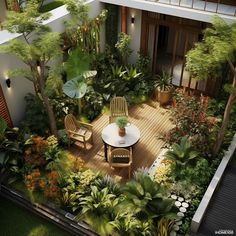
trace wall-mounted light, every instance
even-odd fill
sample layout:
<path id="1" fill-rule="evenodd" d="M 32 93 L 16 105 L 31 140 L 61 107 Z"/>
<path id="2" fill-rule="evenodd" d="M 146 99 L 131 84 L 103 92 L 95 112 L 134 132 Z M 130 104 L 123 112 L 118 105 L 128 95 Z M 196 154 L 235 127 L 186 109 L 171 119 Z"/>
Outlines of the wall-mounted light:
<path id="1" fill-rule="evenodd" d="M 6 78 L 6 84 L 9 89 L 11 86 L 11 81 L 9 77 L 7 80 Z"/>
<path id="2" fill-rule="evenodd" d="M 134 24 L 135 20 L 135 17 L 133 15 L 131 18 L 131 24 Z"/>

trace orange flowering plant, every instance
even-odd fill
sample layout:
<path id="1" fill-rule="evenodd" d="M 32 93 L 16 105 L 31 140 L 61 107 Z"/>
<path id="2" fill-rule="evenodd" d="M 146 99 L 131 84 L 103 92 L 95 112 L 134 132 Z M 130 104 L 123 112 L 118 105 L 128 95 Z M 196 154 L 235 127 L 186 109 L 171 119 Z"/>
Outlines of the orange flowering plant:
<path id="1" fill-rule="evenodd" d="M 45 187 L 44 194 L 47 197 L 53 199 L 58 199 L 60 195 L 60 188 L 58 186 L 58 180 L 59 176 L 57 172 L 56 171 L 52 171 L 47 174 L 47 186 Z"/>
<path id="2" fill-rule="evenodd" d="M 46 147 L 47 145 L 47 141 L 45 141 L 42 137 L 38 136 L 33 136 L 25 142 L 25 149 L 24 156 L 25 164 L 28 165 L 37 167 L 42 168 L 46 163 L 46 161 L 43 155 Z"/>
<path id="3" fill-rule="evenodd" d="M 60 190 L 58 186 L 58 178 L 59 176 L 57 172 L 56 171 L 52 171 L 45 175 L 42 174 L 39 169 L 34 169 L 32 172 L 25 175 L 25 183 L 28 190 L 32 192 L 38 190 L 38 191 L 42 191 L 46 197 L 54 199 L 56 199 L 58 198 L 60 194 Z"/>
<path id="4" fill-rule="evenodd" d="M 42 181 L 42 177 L 39 169 L 34 169 L 34 170 L 26 175 L 25 176 L 25 182 L 26 186 L 29 191 L 33 191 L 37 189 L 38 189 L 39 185 L 39 182 Z"/>

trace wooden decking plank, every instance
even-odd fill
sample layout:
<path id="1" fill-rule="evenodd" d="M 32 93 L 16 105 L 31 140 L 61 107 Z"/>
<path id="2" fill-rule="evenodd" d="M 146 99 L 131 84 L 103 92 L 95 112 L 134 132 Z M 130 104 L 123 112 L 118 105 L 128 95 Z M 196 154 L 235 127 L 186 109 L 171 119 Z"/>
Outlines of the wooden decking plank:
<path id="1" fill-rule="evenodd" d="M 160 107 L 157 102 L 153 102 L 149 103 L 146 103 L 129 108 L 129 118 L 130 122 L 136 125 L 140 129 L 141 135 L 139 142 L 135 145 L 133 153 L 133 159 L 132 172 L 141 167 L 148 168 L 151 166 L 154 161 L 164 145 L 164 141 L 157 138 L 156 136 L 165 132 L 169 131 L 173 126 L 170 120 L 169 121 L 170 116 L 169 112 L 165 109 Z M 126 180 L 128 176 L 128 171 L 124 168 L 117 169 L 115 170 L 110 168 L 109 164 L 105 161 L 104 156 L 104 150 L 103 143 L 101 137 L 101 133 L 103 128 L 108 124 L 109 120 L 109 116 L 106 114 L 100 116 L 92 122 L 94 131 L 94 142 L 93 146 L 89 146 L 89 150 L 82 150 L 84 149 L 76 146 L 71 148 L 71 152 L 75 157 L 79 157 L 85 161 L 87 167 L 92 169 L 96 171 L 100 171 L 107 174 L 116 176 L 119 180 Z"/>

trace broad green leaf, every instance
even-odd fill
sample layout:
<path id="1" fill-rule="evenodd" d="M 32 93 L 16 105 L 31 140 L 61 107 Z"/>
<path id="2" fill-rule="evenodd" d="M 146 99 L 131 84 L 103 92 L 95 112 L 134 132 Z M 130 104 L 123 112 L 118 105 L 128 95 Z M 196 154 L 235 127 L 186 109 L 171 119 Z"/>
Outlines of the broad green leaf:
<path id="1" fill-rule="evenodd" d="M 86 93 L 87 89 L 87 84 L 81 81 L 80 79 L 76 78 L 71 80 L 70 80 L 66 82 L 63 86 L 63 92 L 68 96 L 71 98 L 75 98 L 79 99 L 83 97 Z"/>

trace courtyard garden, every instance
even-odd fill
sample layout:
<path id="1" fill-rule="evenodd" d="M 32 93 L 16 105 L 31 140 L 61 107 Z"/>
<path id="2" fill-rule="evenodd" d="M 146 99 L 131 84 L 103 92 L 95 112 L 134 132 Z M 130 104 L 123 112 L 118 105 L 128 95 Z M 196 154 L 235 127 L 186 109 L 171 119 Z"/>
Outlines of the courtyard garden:
<path id="1" fill-rule="evenodd" d="M 136 64 L 128 64 L 127 60 L 131 52 L 129 47 L 131 40 L 130 36 L 122 33 L 114 41 L 114 35 L 107 39 L 108 44 L 104 52 L 100 52 L 100 29 L 112 16 L 112 9 L 103 10 L 96 18 L 89 18 L 87 6 L 81 1 L 65 1 L 72 18 L 65 22 L 65 31 L 62 35 L 51 31 L 41 22 L 50 17 L 50 13 L 39 13 L 37 2 L 29 2 L 26 8 L 19 13 L 10 12 L 4 27 L 11 32 L 21 33 L 24 40 L 14 39 L 0 49 L 2 53 L 15 54 L 28 68 L 9 71 L 10 78 L 23 76 L 33 82 L 35 94 L 27 94 L 25 98 L 26 106 L 25 116 L 18 128 L 10 128 L 0 117 L 0 183 L 21 194 L 32 203 L 45 205 L 50 204 L 73 215 L 78 222 L 84 222 L 93 230 L 101 235 L 153 235 L 164 236 L 185 235 L 189 232 L 191 220 L 212 177 L 231 141 L 236 129 L 236 117 L 235 46 L 230 42 L 236 42 L 235 26 L 229 26 L 217 17 L 212 27 L 204 31 L 204 40 L 187 53 L 187 68 L 196 79 L 205 79 L 214 73 L 215 79 L 223 80 L 216 98 L 212 98 L 179 88 L 174 89 L 169 80 L 171 76 L 164 72 L 158 78 L 152 74 L 150 58 L 140 53 Z M 125 97 L 128 104 L 129 122 L 138 126 L 141 133 L 140 140 L 133 149 L 132 177 L 128 180 L 127 169 L 112 169 L 105 159 L 101 134 L 102 130 L 109 122 L 109 103 L 114 96 Z M 76 119 L 93 125 L 93 143 L 85 150 L 82 146 L 71 143 L 65 129 L 64 118 L 70 112 Z M 157 86 L 159 90 L 172 90 L 172 100 L 161 107 L 154 95 Z M 166 150 L 155 169 L 151 176 L 149 167 L 157 160 L 164 147 Z M 37 36 L 32 40 L 32 33 Z"/>

